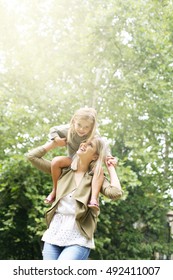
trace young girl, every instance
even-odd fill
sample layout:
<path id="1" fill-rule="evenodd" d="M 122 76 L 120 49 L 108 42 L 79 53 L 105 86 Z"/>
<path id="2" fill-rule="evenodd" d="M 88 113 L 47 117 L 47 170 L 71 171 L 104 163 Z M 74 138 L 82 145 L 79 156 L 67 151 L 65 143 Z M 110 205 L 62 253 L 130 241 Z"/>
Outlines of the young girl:
<path id="1" fill-rule="evenodd" d="M 58 146 L 67 146 L 68 156 L 58 156 L 53 159 L 51 163 L 51 171 L 53 183 L 53 187 L 51 192 L 45 200 L 45 203 L 51 203 L 55 200 L 58 178 L 60 177 L 62 168 L 70 166 L 72 159 L 79 147 L 81 143 L 93 138 L 96 135 L 100 135 L 96 131 L 97 122 L 96 118 L 97 114 L 95 109 L 91 108 L 82 108 L 77 110 L 71 119 L 70 124 L 58 126 L 56 126 L 50 129 L 50 139 L 55 141 Z M 96 173 L 98 172 L 94 172 L 92 183 L 92 187 L 91 196 L 88 206 L 93 208 L 99 209 L 98 197 L 104 178 L 103 170 L 100 175 Z M 114 158 L 110 156 L 109 159 L 109 164 L 114 164 Z"/>

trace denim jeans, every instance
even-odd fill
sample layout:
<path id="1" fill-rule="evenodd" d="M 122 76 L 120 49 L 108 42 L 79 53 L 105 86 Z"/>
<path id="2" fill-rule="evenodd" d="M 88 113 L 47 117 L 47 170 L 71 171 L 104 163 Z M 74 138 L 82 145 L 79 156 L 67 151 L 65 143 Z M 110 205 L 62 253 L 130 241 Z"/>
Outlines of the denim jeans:
<path id="1" fill-rule="evenodd" d="M 43 255 L 43 260 L 87 260 L 90 253 L 90 248 L 87 248 L 82 246 L 76 245 L 65 246 L 63 247 L 51 244 L 45 242 L 44 245 L 42 253 Z"/>

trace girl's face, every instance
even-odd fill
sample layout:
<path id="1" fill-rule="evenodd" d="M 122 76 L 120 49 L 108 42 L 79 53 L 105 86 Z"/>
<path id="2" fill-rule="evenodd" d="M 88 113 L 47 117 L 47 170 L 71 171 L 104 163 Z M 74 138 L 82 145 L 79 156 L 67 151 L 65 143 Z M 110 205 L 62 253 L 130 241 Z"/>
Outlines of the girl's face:
<path id="1" fill-rule="evenodd" d="M 87 157 L 90 161 L 95 160 L 98 158 L 97 152 L 96 141 L 94 140 L 89 141 L 84 143 L 81 143 L 77 152 L 77 154 L 81 157 Z"/>
<path id="2" fill-rule="evenodd" d="M 74 128 L 76 132 L 78 135 L 78 136 L 82 137 L 87 135 L 91 132 L 92 128 L 92 124 L 89 122 L 83 119 L 78 119 L 80 120 L 76 120 L 74 123 Z"/>

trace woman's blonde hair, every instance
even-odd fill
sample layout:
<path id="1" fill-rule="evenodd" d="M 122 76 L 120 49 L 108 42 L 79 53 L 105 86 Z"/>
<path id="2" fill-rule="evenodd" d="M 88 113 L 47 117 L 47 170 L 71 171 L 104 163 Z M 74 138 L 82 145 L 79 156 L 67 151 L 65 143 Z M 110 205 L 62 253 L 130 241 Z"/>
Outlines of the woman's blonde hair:
<path id="1" fill-rule="evenodd" d="M 98 156 L 98 158 L 94 161 L 91 162 L 90 167 L 90 168 L 95 171 L 93 172 L 97 175 L 95 176 L 99 176 L 101 173 L 102 169 L 102 165 L 106 158 L 107 146 L 105 142 L 101 137 L 97 136 L 96 136 L 91 140 L 94 140 L 96 143 L 96 153 Z"/>
<path id="2" fill-rule="evenodd" d="M 90 108 L 84 107 L 85 108 L 81 108 L 75 112 L 75 113 L 71 119 L 70 124 L 70 126 L 67 137 L 67 142 L 72 142 L 75 135 L 76 134 L 74 125 L 76 121 L 83 119 L 83 120 L 87 121 L 91 124 L 92 128 L 90 132 L 87 136 L 85 140 L 87 140 L 93 138 L 95 136 L 97 123 L 97 113 L 95 109 L 94 108 Z"/>

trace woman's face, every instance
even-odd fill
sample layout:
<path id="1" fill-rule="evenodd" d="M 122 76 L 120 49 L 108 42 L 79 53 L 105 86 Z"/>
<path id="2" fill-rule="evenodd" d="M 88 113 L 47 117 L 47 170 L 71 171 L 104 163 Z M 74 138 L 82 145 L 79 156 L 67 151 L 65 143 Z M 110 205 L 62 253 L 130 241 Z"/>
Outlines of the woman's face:
<path id="1" fill-rule="evenodd" d="M 96 142 L 95 140 L 93 140 L 83 143 L 81 143 L 77 152 L 77 153 L 80 157 L 84 157 L 90 160 L 90 161 L 95 160 L 98 158 L 97 152 L 95 151 L 97 151 Z"/>
<path id="2" fill-rule="evenodd" d="M 80 120 L 76 120 L 74 123 L 74 128 L 77 134 L 81 137 L 88 135 L 91 132 L 92 128 L 92 124 L 89 122 L 83 119 L 78 119 Z"/>

